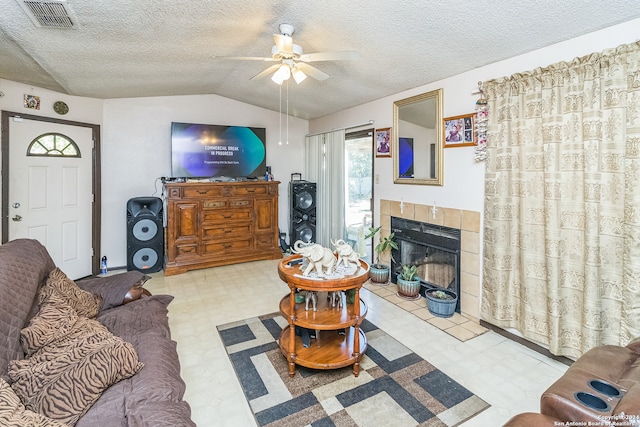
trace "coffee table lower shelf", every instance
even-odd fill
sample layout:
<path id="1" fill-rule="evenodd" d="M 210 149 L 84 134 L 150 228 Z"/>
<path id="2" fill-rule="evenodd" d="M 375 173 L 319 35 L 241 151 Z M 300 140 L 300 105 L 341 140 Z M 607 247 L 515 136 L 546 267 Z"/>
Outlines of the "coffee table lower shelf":
<path id="1" fill-rule="evenodd" d="M 292 364 L 290 352 L 290 326 L 286 326 L 280 335 L 279 344 L 281 351 L 290 363 L 290 375 L 293 376 L 295 372 L 295 364 L 315 369 L 336 369 L 354 364 L 354 375 L 358 377 L 359 369 L 359 363 L 367 348 L 366 334 L 358 327 L 359 339 L 359 354 L 354 357 L 354 336 L 356 327 L 348 327 L 345 334 L 340 334 L 340 330 L 318 330 L 316 338 L 311 340 L 310 346 L 306 349 L 302 344 L 301 336 L 295 336 L 295 359 Z"/>

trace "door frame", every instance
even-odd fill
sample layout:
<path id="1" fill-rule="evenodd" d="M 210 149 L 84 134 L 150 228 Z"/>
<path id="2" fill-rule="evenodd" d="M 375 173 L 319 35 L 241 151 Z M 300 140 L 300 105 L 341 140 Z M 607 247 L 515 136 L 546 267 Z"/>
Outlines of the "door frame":
<path id="1" fill-rule="evenodd" d="M 1 178 L 2 182 L 1 207 L 2 222 L 1 229 L 2 234 L 1 239 L 2 245 L 8 241 L 9 227 L 9 178 L 10 174 L 9 157 L 9 130 L 10 118 L 16 117 L 31 120 L 87 128 L 92 130 L 93 145 L 92 154 L 92 186 L 93 196 L 91 220 L 92 224 L 92 243 L 91 266 L 92 274 L 96 275 L 100 272 L 99 261 L 101 238 L 101 187 L 100 136 L 100 125 L 21 113 L 2 110 L 1 116 L 0 150 L 1 156 Z"/>

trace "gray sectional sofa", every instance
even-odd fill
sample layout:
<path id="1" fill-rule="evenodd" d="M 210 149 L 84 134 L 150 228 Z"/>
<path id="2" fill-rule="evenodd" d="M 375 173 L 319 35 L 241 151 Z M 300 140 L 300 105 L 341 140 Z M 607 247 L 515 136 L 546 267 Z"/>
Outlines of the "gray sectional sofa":
<path id="1" fill-rule="evenodd" d="M 143 294 L 144 274 L 135 271 L 73 282 L 57 269 L 45 248 L 37 240 L 19 239 L 0 245 L 0 425 L 75 425 L 79 427 L 170 426 L 196 426 L 190 418 L 190 407 L 183 399 L 185 385 L 180 376 L 180 366 L 175 343 L 171 339 L 167 315 L 172 296 Z M 93 305 L 95 309 L 87 314 L 76 306 Z M 70 289 L 71 296 L 61 296 L 59 289 Z M 14 393 L 21 399 L 16 404 Z"/>

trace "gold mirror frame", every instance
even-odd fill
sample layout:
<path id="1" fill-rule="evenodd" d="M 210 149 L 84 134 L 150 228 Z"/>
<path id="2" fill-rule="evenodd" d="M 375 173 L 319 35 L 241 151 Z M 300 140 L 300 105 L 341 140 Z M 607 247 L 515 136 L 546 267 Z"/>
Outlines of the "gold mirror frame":
<path id="1" fill-rule="evenodd" d="M 428 92 L 394 102 L 393 107 L 393 129 L 394 183 L 399 184 L 430 185 L 443 186 L 443 134 L 442 129 L 443 107 L 443 88 Z M 404 161 L 407 155 L 413 156 L 412 169 L 413 177 L 401 176 L 400 171 L 401 151 L 400 140 L 403 139 L 403 145 L 402 152 Z M 405 149 L 409 139 L 413 145 L 411 150 Z M 421 158 L 425 159 L 426 165 L 417 163 Z M 425 129 L 425 132 L 416 132 L 421 129 Z"/>

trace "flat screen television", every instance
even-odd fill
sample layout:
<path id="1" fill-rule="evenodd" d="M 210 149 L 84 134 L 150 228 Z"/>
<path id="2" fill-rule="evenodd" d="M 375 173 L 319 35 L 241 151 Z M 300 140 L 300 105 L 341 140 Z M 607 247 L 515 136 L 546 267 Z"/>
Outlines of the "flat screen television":
<path id="1" fill-rule="evenodd" d="M 265 176 L 266 170 L 266 129 L 255 127 L 231 126 L 172 122 L 171 131 L 172 176 L 178 178 L 261 178 Z"/>

